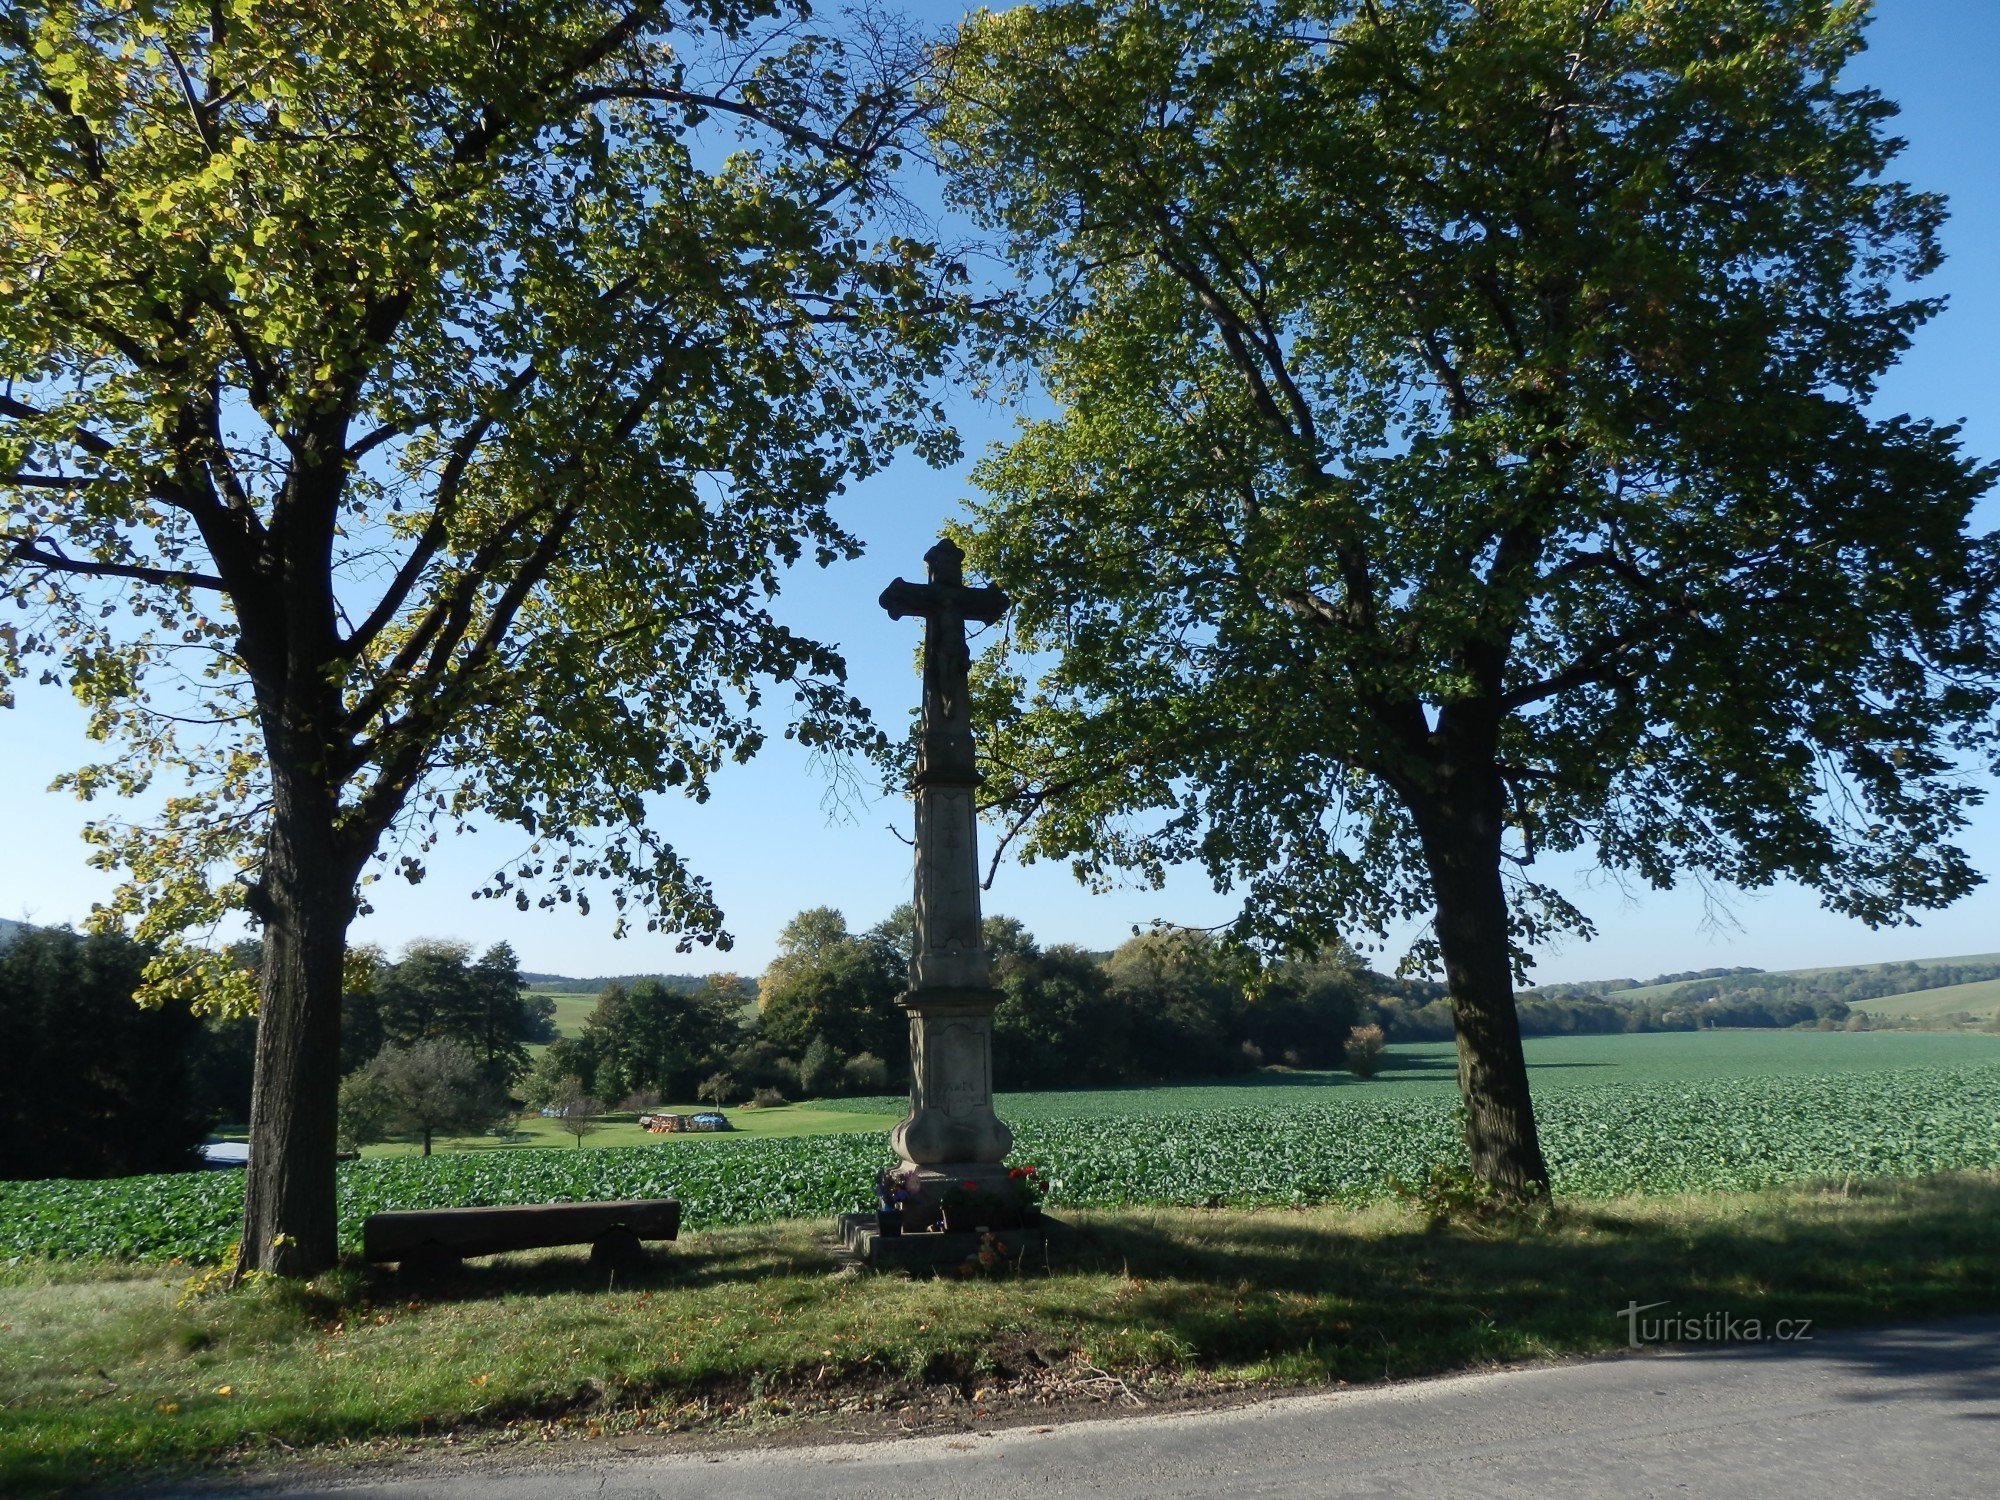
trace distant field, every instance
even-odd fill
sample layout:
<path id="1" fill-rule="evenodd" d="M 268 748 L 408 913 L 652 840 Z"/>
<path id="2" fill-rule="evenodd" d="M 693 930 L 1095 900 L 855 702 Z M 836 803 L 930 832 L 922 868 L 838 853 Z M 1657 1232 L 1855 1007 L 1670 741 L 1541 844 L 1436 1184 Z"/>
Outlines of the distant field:
<path id="1" fill-rule="evenodd" d="M 1528 1038 L 1524 1044 L 1536 1093 L 1586 1086 L 1693 1083 L 1751 1077 L 1796 1076 L 2000 1061 L 2000 1036 L 1945 1033 L 1774 1031 L 1721 1029 L 1714 1031 Z M 998 1094 L 995 1106 L 1005 1119 L 1033 1120 L 1164 1114 L 1250 1108 L 1274 1110 L 1451 1093 L 1456 1089 L 1456 1055 L 1450 1043 L 1397 1044 L 1386 1052 L 1384 1073 L 1366 1082 L 1338 1072 L 1261 1073 L 1209 1083 Z M 859 1099 L 816 1101 L 818 1108 L 836 1112 L 900 1113 L 902 1101 L 887 1095 Z"/>
<path id="2" fill-rule="evenodd" d="M 582 1035 L 584 1025 L 596 1003 L 597 996 L 530 990 L 526 992 L 531 996 L 546 995 L 555 1002 L 555 1023 L 559 1035 L 572 1038 Z"/>
<path id="3" fill-rule="evenodd" d="M 1814 1076 L 1899 1068 L 2000 1062 L 2000 1036 L 1943 1032 L 1836 1032 L 1719 1029 L 1715 1031 L 1529 1038 L 1524 1042 L 1536 1094 L 1581 1087 L 1700 1083 L 1741 1078 Z M 1456 1090 L 1456 1057 L 1451 1043 L 1397 1044 L 1387 1051 L 1382 1075 L 1364 1082 L 1344 1072 L 1264 1072 L 1198 1083 L 1032 1092 L 1000 1092 L 995 1107 L 1012 1123 L 1254 1110 L 1283 1112 L 1327 1106 L 1450 1097 Z M 584 1138 L 581 1149 L 715 1142 L 750 1137 L 792 1137 L 886 1131 L 907 1112 L 905 1095 L 807 1101 L 769 1109 L 728 1109 L 735 1131 L 724 1135 L 658 1136 L 644 1132 L 631 1111 L 605 1116 L 600 1129 Z M 575 1146 L 575 1140 L 549 1120 L 531 1116 L 518 1122 L 525 1136 L 507 1144 L 491 1137 L 437 1140 L 438 1153 Z M 413 1143 L 395 1142 L 365 1148 L 364 1158 L 409 1156 L 419 1151 Z M 660 1108 L 689 1113 L 708 1106 L 681 1102 Z M 1955 996 L 1964 986 L 1929 993 Z M 1946 1009 L 1973 1008 L 1961 1000 Z"/>
<path id="4" fill-rule="evenodd" d="M 1688 990 L 1715 986 L 1719 981 L 1713 978 L 1676 981 L 1668 984 L 1650 985 L 1610 992 L 1621 1000 L 1646 1000 L 1671 998 Z M 1964 965 L 1982 963 L 2000 963 L 2000 954 L 1989 953 L 1912 960 L 1918 968 L 1932 968 L 1947 965 Z M 1879 967 L 1886 965 L 1860 963 L 1767 972 L 1774 976 L 1795 977 L 1809 977 L 1831 973 Z M 1883 1002 L 1868 1002 L 1871 1006 Z"/>
<path id="5" fill-rule="evenodd" d="M 1921 1019 L 1965 1012 L 1978 1016 L 2000 1016 L 2000 978 L 1911 992 L 1858 1003 L 1852 1008 L 1887 1017 Z"/>

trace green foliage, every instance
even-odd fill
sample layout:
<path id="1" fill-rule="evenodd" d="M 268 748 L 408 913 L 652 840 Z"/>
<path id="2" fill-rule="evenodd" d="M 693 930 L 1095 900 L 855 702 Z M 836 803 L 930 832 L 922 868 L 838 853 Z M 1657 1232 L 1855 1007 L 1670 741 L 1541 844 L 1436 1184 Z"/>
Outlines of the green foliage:
<path id="1" fill-rule="evenodd" d="M 618 1099 L 638 1090 L 653 1089 L 665 1098 L 686 1099 L 743 1041 L 737 983 L 733 975 L 723 975 L 694 992 L 642 978 L 628 989 L 615 984 L 603 990 L 577 1044 L 564 1057 L 589 1090 L 606 1099 Z"/>
<path id="2" fill-rule="evenodd" d="M 402 1046 L 391 1044 L 342 1084 L 342 1115 L 362 1134 L 414 1134 L 421 1138 L 424 1155 L 429 1156 L 434 1135 L 471 1135 L 486 1130 L 509 1113 L 505 1098 L 484 1061 L 464 1043 L 450 1038 L 427 1038 Z M 366 1143 L 356 1134 L 353 1144 Z"/>
<path id="3" fill-rule="evenodd" d="M 1784 1182 L 2000 1168 L 2000 1062 L 1970 1065 L 1555 1089 L 1538 1101 L 1558 1196 L 1748 1190 Z M 1050 1206 L 1285 1204 L 1382 1199 L 1457 1154 L 1455 1104 L 1448 1088 L 1401 1096 L 1369 1088 L 1332 1102 L 1278 1108 L 1215 1108 L 1196 1113 L 1143 1113 L 1146 1095 L 1120 1095 L 1128 1112 L 1072 1114 L 1002 1105 L 1015 1126 L 1017 1159 L 1035 1162 L 1048 1177 Z M 828 1216 L 860 1205 L 888 1156 L 880 1137 L 843 1135 L 752 1140 L 663 1138 L 659 1144 L 588 1151 L 520 1150 L 364 1160 L 340 1168 L 341 1239 L 355 1245 L 366 1214 L 393 1208 L 675 1195 L 690 1228 Z M 203 1173 L 90 1182 L 0 1184 L 0 1255 L 214 1258 L 238 1237 L 243 1183 L 235 1174 Z"/>
<path id="4" fill-rule="evenodd" d="M 1434 910 L 1436 862 L 1513 879 L 1506 916 L 1516 951 L 1583 918 L 1527 867 L 1538 854 L 1579 850 L 1661 888 L 1686 872 L 1754 888 L 1787 877 L 1819 889 L 1831 908 L 1878 924 L 1957 899 L 1980 878 L 1952 839 L 1979 794 L 1959 756 L 1995 728 L 1994 541 L 1966 530 L 1994 471 L 1963 456 L 1955 429 L 1871 411 L 1870 399 L 1936 304 L 1911 289 L 1937 262 L 1941 201 L 1895 180 L 1889 103 L 1837 77 L 1861 44 L 1866 7 L 1814 0 L 1468 4 L 1465 0 L 1081 0 L 974 16 L 952 54 L 942 139 L 960 203 L 1003 231 L 1039 302 L 1022 350 L 1059 407 L 983 463 L 970 558 L 1017 600 L 1003 643 L 983 661 L 992 795 L 1022 824 L 1025 855 L 1066 858 L 1091 882 L 1193 860 L 1246 897 L 1240 934 L 1296 951 L 1334 933 L 1381 932 Z M 1481 916 L 1479 954 L 1503 942 Z"/>
<path id="5" fill-rule="evenodd" d="M 1088 953 L 1064 944 L 1044 951 L 1024 942 L 996 957 L 992 978 L 1005 997 L 994 1014 L 993 1046 L 996 1075 L 1011 1086 L 1029 1088 L 1111 1082 L 1135 1076 L 1131 1043 L 1133 1009 L 1129 995 L 1113 996 L 1108 975 Z M 1183 1056 L 1172 1072 L 1182 1071 L 1189 1059 Z"/>
<path id="6" fill-rule="evenodd" d="M 1487 1228 L 1545 1220 L 1550 1203 L 1545 1193 L 1526 1197 L 1499 1192 L 1465 1168 L 1455 1164 L 1435 1164 L 1415 1183 L 1393 1181 L 1390 1185 L 1396 1196 L 1435 1231 L 1453 1226 Z"/>
<path id="7" fill-rule="evenodd" d="M 242 899 L 256 879 L 272 774 L 318 785 L 343 848 L 365 858 L 393 822 L 420 830 L 388 860 L 419 879 L 429 835 L 475 816 L 521 826 L 532 845 L 484 894 L 545 880 L 545 905 L 574 901 L 601 879 L 647 924 L 713 937 L 720 919 L 707 889 L 644 825 L 645 793 L 705 794 L 716 766 L 756 751 L 758 679 L 786 687 L 808 741 L 849 742 L 861 721 L 833 653 L 780 627 L 765 607 L 783 564 L 856 552 L 825 506 L 844 484 L 913 441 L 935 456 L 950 444 L 919 382 L 938 371 L 950 332 L 953 269 L 875 220 L 870 202 L 909 119 L 905 56 L 796 31 L 784 6 L 749 0 L 669 13 L 573 0 L 335 8 L 66 0 L 0 17 L 0 76 L 7 90 L 0 190 L 0 515 L 5 591 L 31 614 L 7 650 L 52 657 L 121 755 L 73 778 L 79 792 L 134 791 L 165 766 L 195 777 L 153 828 L 95 824 L 101 860 L 132 872 L 113 907 L 163 938 Z M 135 616 L 103 622 L 102 600 L 130 599 Z"/>
<path id="8" fill-rule="evenodd" d="M 848 932 L 842 914 L 830 908 L 815 908 L 799 914 L 780 932 L 777 955 L 759 983 L 761 1033 L 768 1041 L 801 1057 L 818 1040 L 845 1057 L 867 1052 L 894 1059 L 907 1055 L 906 1020 L 893 1001 L 907 985 L 908 950 L 897 950 L 894 936 L 882 929 L 858 937 Z"/>
<path id="9" fill-rule="evenodd" d="M 562 1081 L 546 1110 L 561 1129 L 572 1136 L 574 1145 L 580 1148 L 585 1137 L 601 1128 L 600 1116 L 604 1113 L 604 1103 L 589 1093 L 581 1080 L 571 1077 Z"/>
<path id="10" fill-rule="evenodd" d="M 216 1117 L 203 1068 L 211 1053 L 210 1036 L 184 1000 L 145 1010 L 133 1003 L 149 954 L 137 944 L 118 934 L 83 936 L 52 928 L 23 928 L 0 951 L 0 1178 L 112 1176 L 193 1167 L 196 1148 Z"/>
<path id="11" fill-rule="evenodd" d="M 1359 1078 L 1371 1078 L 1381 1070 L 1385 1038 L 1380 1026 L 1356 1026 L 1347 1035 L 1343 1048 L 1347 1069 Z"/>
<path id="12" fill-rule="evenodd" d="M 814 1035 L 799 1063 L 800 1088 L 804 1097 L 816 1098 L 837 1092 L 842 1078 L 844 1060 L 823 1035 Z"/>
<path id="13" fill-rule="evenodd" d="M 552 1002 L 525 995 L 516 957 L 509 944 L 495 944 L 475 960 L 468 946 L 458 941 L 419 940 L 408 945 L 396 964 L 367 964 L 368 983 L 349 989 L 342 999 L 342 1068 L 357 1068 L 387 1045 L 407 1046 L 422 1040 L 453 1039 L 475 1052 L 495 1084 L 509 1085 L 530 1066 L 529 1044 L 551 1040 Z"/>
<path id="14" fill-rule="evenodd" d="M 888 1084 L 891 1074 L 886 1060 L 871 1053 L 864 1052 L 843 1062 L 841 1077 L 841 1088 L 843 1093 L 864 1095 L 879 1094 Z"/>

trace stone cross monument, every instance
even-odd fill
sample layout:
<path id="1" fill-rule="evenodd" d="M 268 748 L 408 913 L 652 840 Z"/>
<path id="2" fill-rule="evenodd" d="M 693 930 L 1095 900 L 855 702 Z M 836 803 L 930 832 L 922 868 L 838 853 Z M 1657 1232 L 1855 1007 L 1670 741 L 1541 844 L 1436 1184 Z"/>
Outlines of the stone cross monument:
<path id="1" fill-rule="evenodd" d="M 999 589 L 965 585 L 961 548 L 944 538 L 925 555 L 930 581 L 919 585 L 897 578 L 879 597 L 890 617 L 921 616 L 925 622 L 921 736 L 915 776 L 915 941 L 909 990 L 898 1001 L 909 1012 L 912 1061 L 911 1112 L 891 1133 L 890 1144 L 919 1174 L 918 1201 L 933 1206 L 947 1185 L 969 1182 L 997 1191 L 1004 1186 L 1011 1134 L 992 1108 L 991 1014 L 1003 996 L 991 984 L 981 928 L 975 806 L 976 773 L 967 684 L 970 658 L 965 639 L 965 622 L 997 623 L 1011 602 Z"/>

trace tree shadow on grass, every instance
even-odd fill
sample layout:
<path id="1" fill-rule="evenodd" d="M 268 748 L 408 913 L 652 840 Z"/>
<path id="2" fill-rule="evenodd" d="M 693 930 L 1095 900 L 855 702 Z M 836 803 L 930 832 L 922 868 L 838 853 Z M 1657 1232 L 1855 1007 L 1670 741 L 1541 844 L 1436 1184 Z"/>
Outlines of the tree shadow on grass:
<path id="1" fill-rule="evenodd" d="M 1687 1321 L 1718 1313 L 1744 1320 L 1813 1319 L 1816 1328 L 2000 1312 L 2000 1180 L 1973 1178 L 1863 1187 L 1849 1200 L 1785 1199 L 1716 1221 L 1584 1205 L 1563 1209 L 1551 1225 L 1490 1232 L 1428 1231 L 1413 1216 L 1407 1228 L 1356 1234 L 1301 1216 L 1272 1215 L 1203 1230 L 1168 1218 L 1093 1221 L 1080 1235 L 1070 1265 L 1121 1274 L 1117 1294 L 1084 1314 L 1083 1336 L 1127 1357 L 1142 1357 L 1145 1337 L 1183 1363 L 1204 1368 L 1256 1368 L 1286 1380 L 1377 1379 L 1623 1345 L 1629 1305 L 1654 1303 Z M 1959 1399 L 1992 1401 L 1996 1349 L 1920 1338 L 1856 1343 L 1853 1358 L 1920 1372 Z"/>
<path id="2" fill-rule="evenodd" d="M 709 1236 L 698 1233 L 683 1241 L 650 1243 L 639 1259 L 612 1268 L 591 1265 L 586 1247 L 514 1253 L 476 1258 L 453 1270 L 427 1274 L 375 1266 L 366 1272 L 371 1293 L 378 1297 L 412 1296 L 435 1302 L 468 1303 L 516 1297 L 589 1293 L 686 1290 L 724 1283 L 760 1283 L 779 1276 L 825 1274 L 831 1265 L 829 1247 L 776 1242 L 750 1234 Z"/>

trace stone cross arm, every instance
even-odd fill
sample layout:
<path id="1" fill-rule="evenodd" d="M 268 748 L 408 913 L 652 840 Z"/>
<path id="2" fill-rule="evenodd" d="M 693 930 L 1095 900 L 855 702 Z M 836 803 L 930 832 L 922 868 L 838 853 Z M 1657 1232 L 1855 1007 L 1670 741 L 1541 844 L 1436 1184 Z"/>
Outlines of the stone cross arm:
<path id="1" fill-rule="evenodd" d="M 954 615 L 960 620 L 992 624 L 999 620 L 1012 601 L 998 588 L 967 586 L 963 580 L 963 551 L 947 537 L 924 555 L 929 571 L 928 583 L 915 584 L 898 577 L 881 594 L 879 602 L 893 620 L 916 615 L 933 622 Z"/>
<path id="2" fill-rule="evenodd" d="M 932 621 L 950 612 L 963 620 L 992 624 L 1002 617 L 1011 602 L 998 588 L 930 583 L 917 585 L 897 577 L 881 594 L 879 602 L 893 620 L 915 615 Z"/>

